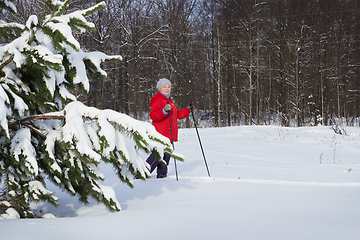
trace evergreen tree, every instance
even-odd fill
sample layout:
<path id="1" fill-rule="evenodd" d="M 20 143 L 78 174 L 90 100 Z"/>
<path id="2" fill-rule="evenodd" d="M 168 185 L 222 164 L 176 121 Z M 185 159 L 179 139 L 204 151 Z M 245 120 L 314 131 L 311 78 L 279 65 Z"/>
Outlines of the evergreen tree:
<path id="1" fill-rule="evenodd" d="M 31 210 L 29 206 L 31 202 L 46 201 L 57 206 L 57 197 L 46 188 L 45 179 L 49 180 L 70 194 L 78 197 L 81 202 L 86 203 L 92 198 L 104 204 L 112 211 L 120 211 L 120 206 L 112 189 L 100 184 L 105 178 L 98 167 L 101 161 L 112 164 L 120 180 L 132 187 L 133 176 L 138 175 L 144 180 L 150 175 L 146 162 L 140 157 L 139 151 L 152 152 L 160 162 L 160 156 L 166 153 L 182 161 L 181 157 L 172 152 L 169 140 L 158 133 L 151 124 L 138 121 L 126 115 L 110 110 L 101 110 L 85 106 L 71 93 L 71 89 L 77 86 L 88 92 L 90 87 L 88 76 L 92 75 L 106 77 L 106 73 L 101 67 L 101 63 L 107 60 L 121 60 L 121 56 L 109 56 L 101 52 L 86 52 L 81 49 L 79 42 L 73 37 L 73 32 L 83 33 L 95 27 L 85 17 L 105 7 L 106 3 L 102 2 L 88 9 L 71 13 L 65 13 L 70 0 L 63 1 L 55 0 L 43 0 L 50 12 L 42 18 L 32 15 L 25 24 L 0 22 L 1 37 L 6 43 L 0 45 L 0 215 L 16 211 L 19 217 L 38 217 Z M 8 0 L 0 0 L 0 8 L 16 12 L 15 6 Z"/>

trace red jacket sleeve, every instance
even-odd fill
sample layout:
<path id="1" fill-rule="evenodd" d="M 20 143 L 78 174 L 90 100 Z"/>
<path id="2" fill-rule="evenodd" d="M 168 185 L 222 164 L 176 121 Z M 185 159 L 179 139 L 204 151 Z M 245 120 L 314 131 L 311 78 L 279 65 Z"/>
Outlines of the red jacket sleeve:
<path id="1" fill-rule="evenodd" d="M 157 98 L 152 102 L 150 106 L 151 108 L 150 113 L 150 117 L 153 121 L 158 122 L 162 121 L 163 119 L 168 117 L 168 115 L 165 115 L 163 112 L 163 108 L 165 107 L 166 103 L 165 101 L 160 98 Z"/>
<path id="2" fill-rule="evenodd" d="M 178 119 L 182 119 L 188 117 L 189 115 L 189 109 L 187 108 L 183 109 L 179 109 L 177 112 L 177 115 Z"/>

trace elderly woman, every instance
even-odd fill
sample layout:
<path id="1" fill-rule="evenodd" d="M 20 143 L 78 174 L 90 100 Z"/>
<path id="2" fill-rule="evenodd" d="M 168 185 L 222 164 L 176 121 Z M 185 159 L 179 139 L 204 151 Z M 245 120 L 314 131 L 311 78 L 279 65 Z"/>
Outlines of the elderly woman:
<path id="1" fill-rule="evenodd" d="M 190 112 L 193 107 L 192 105 L 185 109 L 178 109 L 172 100 L 170 96 L 171 88 L 171 82 L 165 78 L 161 78 L 157 83 L 157 87 L 158 92 L 155 96 L 151 98 L 150 103 L 151 110 L 150 113 L 150 117 L 153 125 L 159 133 L 169 138 L 172 143 L 178 141 L 178 119 L 182 119 L 188 117 Z M 150 172 L 153 172 L 157 167 L 157 178 L 167 178 L 167 166 L 169 164 L 170 156 L 164 155 L 163 159 L 166 163 L 166 166 L 163 165 L 156 161 L 151 154 L 146 161 L 150 166 Z M 170 120 L 171 122 L 171 128 L 172 134 L 170 131 Z"/>

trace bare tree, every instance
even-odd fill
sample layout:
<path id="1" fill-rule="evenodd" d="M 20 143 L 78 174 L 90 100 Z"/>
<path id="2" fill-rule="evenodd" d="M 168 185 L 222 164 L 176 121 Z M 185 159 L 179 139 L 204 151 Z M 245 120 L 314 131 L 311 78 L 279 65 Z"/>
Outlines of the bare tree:
<path id="1" fill-rule="evenodd" d="M 360 71 L 360 25 L 359 21 L 360 5 L 356 0 L 341 1 L 331 0 L 282 0 L 276 1 L 254 0 L 245 1 L 225 0 L 200 1 L 196 0 L 105 0 L 107 7 L 92 16 L 92 21 L 97 25 L 96 31 L 88 33 L 80 38 L 81 45 L 90 51 L 98 50 L 110 54 L 121 54 L 125 60 L 121 63 L 106 63 L 104 67 L 108 73 L 107 79 L 92 76 L 91 81 L 90 97 L 83 95 L 79 88 L 72 90 L 88 105 L 100 108 L 109 108 L 129 114 L 139 119 L 147 119 L 147 114 L 150 110 L 148 103 L 155 92 L 155 82 L 162 77 L 168 77 L 174 84 L 173 97 L 180 107 L 185 107 L 190 103 L 195 104 L 202 114 L 208 114 L 212 126 L 229 126 L 235 124 L 278 124 L 286 126 L 297 126 L 321 124 L 325 125 L 342 118 L 342 124 L 355 124 L 359 122 L 360 108 L 360 85 L 358 78 Z M 16 16 L 5 12 L 0 13 L 2 19 L 7 21 L 16 17 L 18 22 L 25 21 L 31 13 L 41 16 L 47 11 L 40 1 L 29 0 L 25 1 L 13 0 L 19 12 Z M 93 5 L 101 0 L 71 0 L 68 5 L 71 11 Z M 180 122 L 181 126 L 190 126 L 188 122 Z M 0 37 L 1 42 L 7 41 Z"/>

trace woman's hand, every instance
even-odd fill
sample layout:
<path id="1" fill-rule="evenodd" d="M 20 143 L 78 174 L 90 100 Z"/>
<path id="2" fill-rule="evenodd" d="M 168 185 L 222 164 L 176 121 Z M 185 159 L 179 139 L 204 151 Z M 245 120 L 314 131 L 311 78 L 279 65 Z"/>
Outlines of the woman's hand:
<path id="1" fill-rule="evenodd" d="M 168 112 L 171 110 L 171 104 L 169 103 L 167 103 L 164 108 L 165 111 Z"/>
<path id="2" fill-rule="evenodd" d="M 189 111 L 190 112 L 194 111 L 194 107 L 195 106 L 191 105 L 188 107 Z"/>

